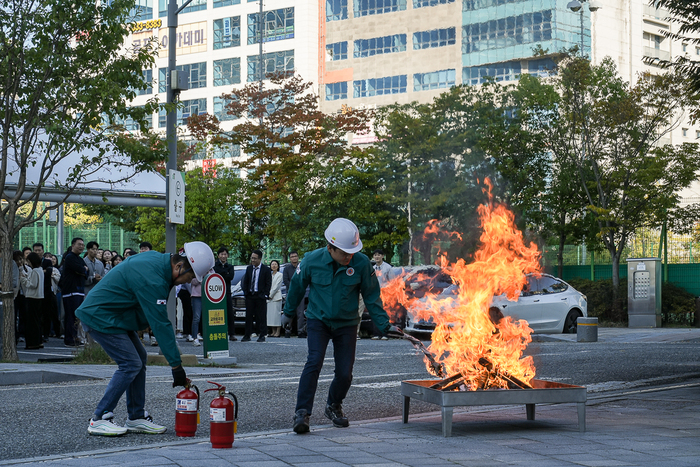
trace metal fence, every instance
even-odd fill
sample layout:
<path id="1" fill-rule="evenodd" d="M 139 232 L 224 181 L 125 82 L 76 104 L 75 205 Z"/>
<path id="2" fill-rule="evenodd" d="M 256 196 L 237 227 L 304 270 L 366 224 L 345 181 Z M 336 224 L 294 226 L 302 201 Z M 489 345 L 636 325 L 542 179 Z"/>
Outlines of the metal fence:
<path id="1" fill-rule="evenodd" d="M 31 247 L 35 243 L 43 243 L 45 251 L 59 255 L 67 250 L 72 238 L 79 237 L 83 238 L 85 242 L 96 241 L 102 249 L 116 250 L 121 254 L 125 248 L 130 247 L 138 250 L 139 240 L 136 233 L 127 231 L 111 223 L 72 225 L 64 226 L 64 245 L 57 245 L 57 229 L 55 223 L 44 218 L 30 226 L 23 228 L 15 238 L 13 244 L 13 249 L 21 249 L 27 246 Z"/>

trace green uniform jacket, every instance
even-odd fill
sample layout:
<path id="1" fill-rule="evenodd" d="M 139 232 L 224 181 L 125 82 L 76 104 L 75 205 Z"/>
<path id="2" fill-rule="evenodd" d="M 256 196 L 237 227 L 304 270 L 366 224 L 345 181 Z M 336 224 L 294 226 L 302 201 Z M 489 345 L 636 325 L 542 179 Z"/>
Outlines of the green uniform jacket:
<path id="1" fill-rule="evenodd" d="M 358 313 L 359 303 L 359 294 L 362 293 L 363 299 L 371 318 L 379 330 L 386 331 L 390 328 L 389 318 L 384 310 L 380 295 L 380 287 L 374 270 L 367 256 L 361 253 L 354 254 L 348 266 L 339 265 L 334 274 L 334 261 L 326 247 L 307 253 L 291 280 L 284 312 L 287 316 L 294 317 L 296 308 L 304 297 L 307 286 L 310 286 L 309 303 L 306 312 L 307 319 L 317 319 L 333 329 L 349 326 L 357 326 L 360 320 Z"/>
<path id="2" fill-rule="evenodd" d="M 172 367 L 180 366 L 181 361 L 172 326 L 167 315 L 167 301 L 172 285 L 171 255 L 151 251 L 147 251 L 130 257 L 111 270 L 91 291 L 82 304 L 76 311 L 76 316 L 94 330 L 107 334 L 117 334 L 142 330 L 150 326 L 166 359 Z"/>

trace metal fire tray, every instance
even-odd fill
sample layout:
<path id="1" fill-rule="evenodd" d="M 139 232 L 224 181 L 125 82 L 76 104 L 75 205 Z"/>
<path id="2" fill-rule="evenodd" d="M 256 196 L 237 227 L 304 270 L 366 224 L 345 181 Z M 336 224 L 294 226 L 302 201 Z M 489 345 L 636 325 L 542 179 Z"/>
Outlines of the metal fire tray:
<path id="1" fill-rule="evenodd" d="M 584 387 L 533 379 L 530 383 L 534 389 L 501 389 L 470 391 L 444 391 L 428 388 L 439 380 L 425 380 L 405 381 L 401 382 L 401 393 L 404 397 L 403 410 L 403 423 L 408 423 L 409 408 L 411 398 L 435 404 L 441 407 L 442 421 L 442 432 L 444 437 L 451 437 L 452 426 L 453 406 L 525 404 L 527 420 L 535 420 L 535 404 L 540 403 L 577 403 L 579 432 L 585 432 L 585 405 L 587 398 L 586 388 Z"/>

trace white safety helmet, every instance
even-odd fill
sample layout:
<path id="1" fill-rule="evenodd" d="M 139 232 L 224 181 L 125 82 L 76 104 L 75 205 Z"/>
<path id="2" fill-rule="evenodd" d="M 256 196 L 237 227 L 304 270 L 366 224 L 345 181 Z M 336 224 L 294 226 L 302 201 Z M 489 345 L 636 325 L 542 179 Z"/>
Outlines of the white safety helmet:
<path id="1" fill-rule="evenodd" d="M 356 225 L 350 220 L 343 218 L 337 218 L 331 222 L 325 232 L 325 238 L 330 244 L 349 254 L 353 254 L 361 250 L 363 246 L 359 236 L 359 231 Z"/>
<path id="2" fill-rule="evenodd" d="M 202 281 L 203 277 L 214 267 L 215 262 L 213 253 L 210 247 L 206 243 L 199 241 L 184 243 L 184 253 L 198 281 Z"/>

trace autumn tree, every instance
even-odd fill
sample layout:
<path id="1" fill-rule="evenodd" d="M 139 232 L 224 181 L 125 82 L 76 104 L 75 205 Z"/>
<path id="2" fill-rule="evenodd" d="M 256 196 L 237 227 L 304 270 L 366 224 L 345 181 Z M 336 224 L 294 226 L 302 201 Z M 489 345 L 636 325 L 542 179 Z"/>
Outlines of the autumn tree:
<path id="1" fill-rule="evenodd" d="M 15 314 L 11 284 L 12 240 L 20 229 L 34 222 L 60 203 L 39 204 L 42 190 L 55 189 L 67 196 L 78 188 L 99 180 L 117 184 L 133 175 L 135 171 L 151 167 L 151 162 L 161 156 L 157 139 L 146 131 L 137 138 L 123 132 L 120 123 L 130 118 L 147 128 L 145 115 L 155 110 L 152 102 L 144 108 L 128 107 L 126 103 L 135 96 L 135 90 L 145 87 L 142 70 L 153 65 L 153 53 L 149 46 L 134 50 L 123 50 L 133 0 L 116 0 L 108 2 L 77 0 L 68 5 L 58 2 L 11 2 L 3 0 L 0 9 L 0 113 L 0 151 L 2 158 L 0 169 L 0 196 L 3 200 L 0 219 L 0 250 L 2 254 L 3 342 L 2 359 L 16 361 L 15 334 Z M 27 216 L 18 216 L 17 211 L 24 206 L 30 206 Z"/>
<path id="2" fill-rule="evenodd" d="M 299 248 L 296 238 L 310 238 L 319 233 L 314 224 L 317 220 L 310 217 L 327 180 L 322 168 L 339 164 L 354 165 L 354 159 L 347 144 L 347 134 L 366 132 L 371 113 L 367 111 L 352 111 L 336 114 L 326 114 L 320 111 L 318 97 L 311 91 L 313 83 L 304 81 L 298 76 L 277 74 L 268 76 L 262 89 L 259 83 L 252 83 L 223 96 L 227 102 L 226 112 L 239 117 L 230 131 L 224 131 L 216 117 L 209 115 L 190 117 L 187 128 L 197 139 L 211 144 L 232 143 L 240 146 L 245 155 L 237 166 L 246 173 L 246 197 L 241 205 L 248 217 L 246 229 L 250 246 L 258 246 L 265 237 L 277 241 L 285 256 L 290 248 Z"/>

